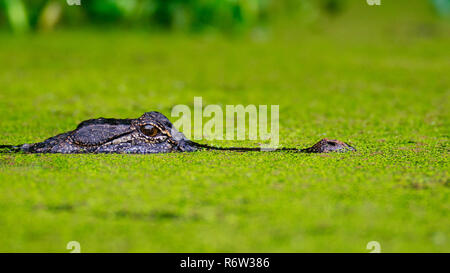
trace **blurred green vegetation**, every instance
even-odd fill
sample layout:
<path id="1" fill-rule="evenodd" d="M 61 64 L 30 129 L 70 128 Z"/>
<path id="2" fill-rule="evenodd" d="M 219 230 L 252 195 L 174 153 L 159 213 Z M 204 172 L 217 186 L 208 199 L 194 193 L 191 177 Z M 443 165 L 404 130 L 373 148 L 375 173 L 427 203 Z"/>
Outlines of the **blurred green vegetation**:
<path id="1" fill-rule="evenodd" d="M 215 29 L 223 31 L 234 31 L 265 23 L 271 19 L 291 13 L 302 13 L 305 18 L 317 18 L 317 14 L 334 16 L 342 12 L 346 6 L 347 0 L 0 0 L 0 28 L 7 28 L 17 33 L 40 30 L 47 31 L 61 26 L 108 25 L 133 27 L 156 28 L 171 30 L 198 31 L 209 29 Z M 448 16 L 450 9 L 450 0 L 429 0 L 430 4 L 434 6 L 437 13 L 443 16 Z"/>
<path id="2" fill-rule="evenodd" d="M 268 18 L 270 13 L 280 13 L 293 7 L 302 5 L 302 1 L 298 2 L 290 0 L 277 1 L 269 0 L 248 0 L 244 1 L 228 0 L 88 0 L 66 0 L 35 0 L 31 1 L 17 0 L 0 0 L 3 20 L 0 22 L 2 26 L 6 25 L 15 32 L 25 32 L 31 29 L 36 30 L 42 29 L 47 30 L 52 29 L 56 26 L 114 24 L 130 26 L 155 27 L 167 29 L 200 30 L 207 28 L 215 28 L 223 30 L 233 30 L 263 22 Z"/>

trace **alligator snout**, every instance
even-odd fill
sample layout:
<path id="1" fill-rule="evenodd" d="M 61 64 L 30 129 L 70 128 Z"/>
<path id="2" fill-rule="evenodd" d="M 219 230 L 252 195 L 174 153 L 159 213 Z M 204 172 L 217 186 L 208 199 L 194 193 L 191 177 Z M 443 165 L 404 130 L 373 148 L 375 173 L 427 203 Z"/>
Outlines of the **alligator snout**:
<path id="1" fill-rule="evenodd" d="M 334 140 L 326 138 L 324 138 L 311 147 L 303 150 L 304 152 L 315 153 L 320 153 L 337 152 L 341 152 L 356 151 L 356 149 L 348 144 L 344 142 L 338 140 Z"/>

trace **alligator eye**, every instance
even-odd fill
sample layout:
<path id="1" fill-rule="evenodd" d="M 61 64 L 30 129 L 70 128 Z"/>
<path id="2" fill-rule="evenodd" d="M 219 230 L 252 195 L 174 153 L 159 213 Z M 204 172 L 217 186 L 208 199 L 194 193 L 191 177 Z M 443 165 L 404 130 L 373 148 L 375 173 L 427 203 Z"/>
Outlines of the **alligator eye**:
<path id="1" fill-rule="evenodd" d="M 153 137 L 157 135 L 158 131 L 158 130 L 155 126 L 149 125 L 145 125 L 140 127 L 140 131 L 145 135 L 149 137 Z"/>

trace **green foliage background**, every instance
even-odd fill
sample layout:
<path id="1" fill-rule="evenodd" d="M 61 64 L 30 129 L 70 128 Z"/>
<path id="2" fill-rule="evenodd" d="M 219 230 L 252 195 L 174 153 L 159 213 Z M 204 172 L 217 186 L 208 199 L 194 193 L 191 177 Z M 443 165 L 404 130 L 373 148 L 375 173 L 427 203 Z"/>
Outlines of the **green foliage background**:
<path id="1" fill-rule="evenodd" d="M 208 29 L 215 29 L 228 32 L 245 29 L 249 27 L 264 24 L 271 20 L 291 14 L 299 14 L 309 20 L 314 20 L 320 12 L 328 16 L 337 15 L 345 10 L 348 0 L 194 0 L 78 0 L 81 5 L 76 5 L 76 0 L 0 0 L 0 25 L 6 26 L 17 33 L 26 32 L 30 30 L 48 30 L 58 27 L 93 25 L 108 25 L 156 29 L 160 28 L 164 29 L 196 31 Z M 434 7 L 436 14 L 443 16 L 449 15 L 450 9 L 450 0 L 430 0 L 429 4 Z M 364 4 L 365 0 L 358 1 Z"/>

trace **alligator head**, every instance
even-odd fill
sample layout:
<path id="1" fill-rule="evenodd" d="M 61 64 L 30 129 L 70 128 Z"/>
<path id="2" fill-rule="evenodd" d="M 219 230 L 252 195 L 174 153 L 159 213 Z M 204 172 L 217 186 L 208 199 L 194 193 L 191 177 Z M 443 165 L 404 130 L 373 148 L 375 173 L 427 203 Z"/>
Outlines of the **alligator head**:
<path id="1" fill-rule="evenodd" d="M 75 130 L 60 134 L 50 138 L 42 142 L 31 144 L 25 144 L 16 146 L 10 145 L 0 145 L 0 152 L 6 149 L 7 152 L 44 153 L 119 153 L 142 154 L 176 152 L 189 152 L 201 149 L 208 150 L 251 151 L 261 151 L 261 148 L 229 147 L 215 147 L 196 143 L 189 140 L 180 132 L 175 129 L 170 121 L 162 114 L 158 112 L 148 112 L 136 119 L 110 119 L 102 118 L 87 120 L 79 124 Z M 311 147 L 306 149 L 288 148 L 280 148 L 273 151 L 285 151 L 309 153 L 321 153 L 354 151 L 355 149 L 346 143 L 336 140 L 323 139 Z"/>
<path id="2" fill-rule="evenodd" d="M 39 143 L 22 145 L 21 149 L 26 152 L 35 153 L 131 153 L 135 154 L 162 153 L 178 151 L 196 151 L 195 147 L 190 145 L 188 141 L 183 134 L 175 129 L 170 121 L 162 114 L 158 112 L 148 112 L 136 119 L 110 119 L 102 118 L 87 120 L 79 124 L 75 130 L 55 136 Z"/>

